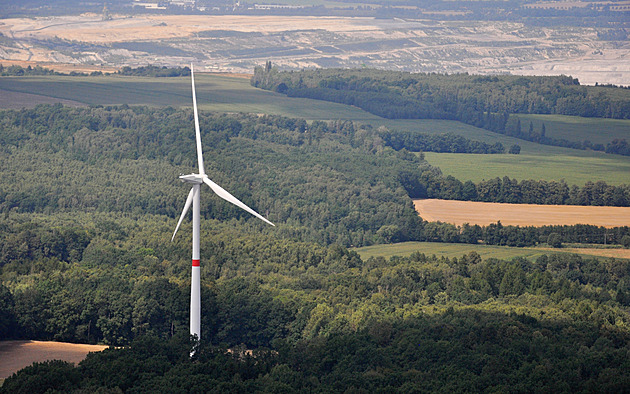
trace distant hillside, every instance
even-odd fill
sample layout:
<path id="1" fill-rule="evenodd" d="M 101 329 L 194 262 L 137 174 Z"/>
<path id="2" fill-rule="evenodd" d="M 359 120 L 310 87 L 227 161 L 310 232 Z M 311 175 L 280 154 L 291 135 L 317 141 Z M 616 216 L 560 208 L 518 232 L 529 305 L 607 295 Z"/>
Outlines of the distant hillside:
<path id="1" fill-rule="evenodd" d="M 577 79 L 565 76 L 554 77 L 486 76 L 462 74 L 451 75 L 395 72 L 379 70 L 351 70 L 343 69 L 305 70 L 297 72 L 280 72 L 269 63 L 264 67 L 257 67 L 252 82 L 254 86 L 286 94 L 291 97 L 303 97 L 354 105 L 374 114 L 391 119 L 447 119 L 456 120 L 495 132 L 542 144 L 582 149 L 592 149 L 630 156 L 630 148 L 626 140 L 615 139 L 606 145 L 600 144 L 595 145 L 588 141 L 580 141 L 552 138 L 546 135 L 544 124 L 536 131 L 531 123 L 528 129 L 521 121 L 518 114 L 551 114 L 620 119 L 630 119 L 630 89 L 619 87 L 593 87 L 581 86 Z"/>

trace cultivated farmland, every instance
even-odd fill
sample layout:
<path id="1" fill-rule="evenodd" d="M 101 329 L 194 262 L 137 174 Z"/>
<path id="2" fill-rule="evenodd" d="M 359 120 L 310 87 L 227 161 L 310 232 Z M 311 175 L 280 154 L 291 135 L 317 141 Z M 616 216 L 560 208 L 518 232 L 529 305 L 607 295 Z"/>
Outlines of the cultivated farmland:
<path id="1" fill-rule="evenodd" d="M 615 139 L 623 139 L 630 140 L 630 120 L 624 119 L 590 118 L 573 116 L 557 115 L 519 114 L 518 116 L 521 120 L 521 127 L 523 131 L 527 131 L 531 121 L 534 131 L 539 132 L 544 123 L 546 131 L 546 136 L 556 139 L 565 139 L 569 141 L 580 142 L 588 140 L 595 144 L 603 144 L 604 146 Z"/>
<path id="2" fill-rule="evenodd" d="M 384 126 L 392 130 L 407 130 L 420 133 L 435 134 L 454 133 L 471 139 L 489 143 L 500 142 L 507 147 L 518 143 L 522 148 L 520 155 L 477 155 L 473 154 L 425 153 L 429 164 L 440 167 L 445 175 L 451 175 L 463 181 L 470 180 L 476 182 L 486 179 L 507 176 L 515 179 L 564 180 L 570 185 L 582 185 L 588 181 L 602 181 L 615 185 L 629 183 L 630 160 L 625 156 L 542 145 L 495 133 L 456 121 L 428 119 L 413 119 L 393 120 L 381 118 L 352 106 L 302 98 L 293 98 L 277 93 L 254 88 L 250 84 L 248 79 L 217 74 L 201 73 L 197 75 L 197 92 L 201 110 L 221 112 L 239 112 L 272 114 L 316 120 L 352 120 L 377 126 Z M 68 105 L 105 105 L 118 104 L 184 107 L 191 107 L 190 87 L 188 78 L 167 78 L 125 77 L 113 75 L 95 77 L 44 76 L 6 77 L 0 78 L 0 108 L 10 108 L 14 109 L 58 102 Z M 590 121 L 602 121 L 604 125 L 610 119 L 595 119 Z"/>
<path id="3" fill-rule="evenodd" d="M 0 359 L 3 361 L 0 364 L 0 380 L 5 379 L 19 370 L 36 362 L 43 362 L 49 360 L 61 360 L 77 364 L 84 359 L 89 352 L 96 352 L 101 351 L 108 347 L 104 345 L 92 345 L 56 342 L 21 340 L 0 342 Z"/>
<path id="4" fill-rule="evenodd" d="M 424 154 L 429 163 L 440 168 L 445 175 L 451 175 L 463 182 L 469 180 L 474 182 L 507 176 L 513 179 L 522 180 L 532 179 L 536 180 L 557 181 L 565 180 L 567 184 L 583 186 L 587 181 L 602 181 L 614 185 L 626 184 L 630 182 L 630 160 L 625 156 L 605 154 L 600 152 L 585 151 L 537 145 L 539 149 L 538 154 L 499 155 L 460 154 L 428 152 Z"/>
<path id="5" fill-rule="evenodd" d="M 571 206 L 522 204 L 510 204 L 430 199 L 414 200 L 414 206 L 423 219 L 429 221 L 438 221 L 460 225 L 467 223 L 471 224 L 486 225 L 500 221 L 505 225 L 534 226 L 587 224 L 608 227 L 630 226 L 630 207 Z"/>
<path id="6" fill-rule="evenodd" d="M 0 108 L 11 108 L 32 107 L 38 104 L 47 104 L 55 102 L 89 105 L 108 105 L 123 104 L 157 106 L 190 107 L 192 103 L 190 93 L 190 80 L 186 78 L 166 78 L 126 77 L 113 75 L 97 77 L 42 76 L 32 77 L 10 77 L 0 78 Z M 370 122 L 377 121 L 381 118 L 354 107 L 317 100 L 290 98 L 280 94 L 253 88 L 247 79 L 241 77 L 231 77 L 220 74 L 196 74 L 197 94 L 200 109 L 205 111 L 258 113 L 273 114 L 310 119 L 349 119 Z"/>

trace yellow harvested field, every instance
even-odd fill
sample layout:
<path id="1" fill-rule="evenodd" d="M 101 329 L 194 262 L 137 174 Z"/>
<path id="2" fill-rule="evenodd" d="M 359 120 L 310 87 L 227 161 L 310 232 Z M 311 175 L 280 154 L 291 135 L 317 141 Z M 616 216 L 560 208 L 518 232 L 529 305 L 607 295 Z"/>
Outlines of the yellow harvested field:
<path id="1" fill-rule="evenodd" d="M 89 352 L 97 352 L 109 347 L 104 345 L 92 345 L 57 342 L 31 341 L 27 340 L 16 340 L 12 341 L 4 341 L 0 342 L 0 379 L 5 379 L 14 373 L 36 362 L 41 362 L 49 360 L 61 360 L 77 364 L 84 359 Z"/>
<path id="2" fill-rule="evenodd" d="M 438 221 L 460 225 L 466 223 L 470 224 L 487 225 L 499 221 L 505 225 L 535 226 L 587 224 L 607 227 L 630 226 L 630 207 L 622 207 L 579 206 L 557 205 L 513 204 L 476 202 L 432 199 L 418 199 L 413 202 L 416 210 L 425 221 Z"/>

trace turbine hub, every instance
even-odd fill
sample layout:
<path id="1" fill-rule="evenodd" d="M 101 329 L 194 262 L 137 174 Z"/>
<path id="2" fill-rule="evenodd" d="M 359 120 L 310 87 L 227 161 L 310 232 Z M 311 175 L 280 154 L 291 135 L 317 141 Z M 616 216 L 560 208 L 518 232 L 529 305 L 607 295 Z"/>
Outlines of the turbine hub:
<path id="1" fill-rule="evenodd" d="M 184 175 L 180 175 L 179 178 L 182 182 L 195 184 L 199 184 L 203 183 L 203 175 L 193 173 L 193 174 Z"/>

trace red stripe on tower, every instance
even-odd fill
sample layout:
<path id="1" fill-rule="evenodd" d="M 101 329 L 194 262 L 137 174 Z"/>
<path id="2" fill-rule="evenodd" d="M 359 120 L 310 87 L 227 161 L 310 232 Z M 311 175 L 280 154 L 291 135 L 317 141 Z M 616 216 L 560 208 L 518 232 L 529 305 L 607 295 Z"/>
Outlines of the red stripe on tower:
<path id="1" fill-rule="evenodd" d="M 192 262 L 192 266 L 195 267 L 199 267 L 200 265 L 200 260 L 196 259 L 193 259 Z"/>

